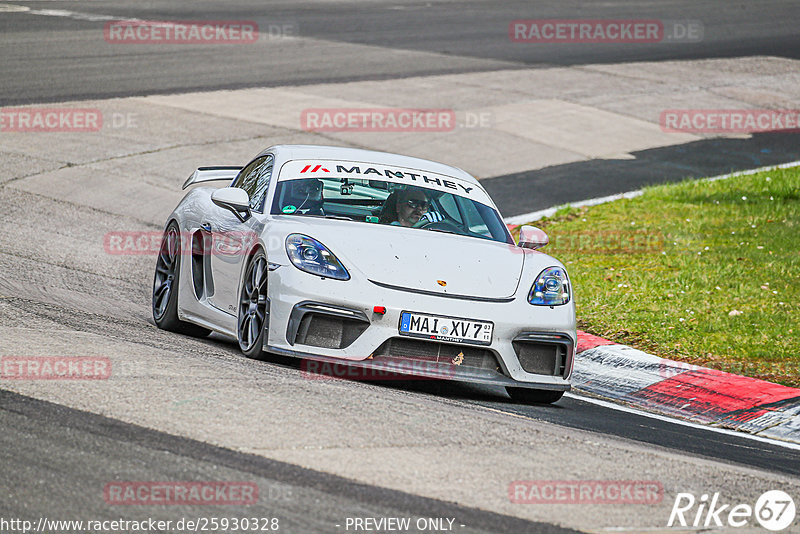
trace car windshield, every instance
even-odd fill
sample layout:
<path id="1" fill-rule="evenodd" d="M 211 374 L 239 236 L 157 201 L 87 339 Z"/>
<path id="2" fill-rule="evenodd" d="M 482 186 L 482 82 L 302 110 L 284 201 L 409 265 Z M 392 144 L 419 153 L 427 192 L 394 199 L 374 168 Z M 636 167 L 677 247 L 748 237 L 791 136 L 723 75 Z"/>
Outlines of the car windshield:
<path id="1" fill-rule="evenodd" d="M 357 222 L 424 229 L 509 243 L 514 242 L 495 208 L 459 195 L 425 187 L 371 179 L 335 178 L 322 178 L 282 179 L 277 185 L 271 212 L 276 215 L 323 217 L 342 219 Z"/>

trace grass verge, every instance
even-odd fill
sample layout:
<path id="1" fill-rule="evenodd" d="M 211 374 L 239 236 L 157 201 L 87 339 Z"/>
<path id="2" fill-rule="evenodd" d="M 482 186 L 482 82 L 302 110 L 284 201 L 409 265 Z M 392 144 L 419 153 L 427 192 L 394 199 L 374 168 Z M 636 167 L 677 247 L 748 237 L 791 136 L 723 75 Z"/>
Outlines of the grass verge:
<path id="1" fill-rule="evenodd" d="M 574 290 L 580 329 L 668 358 L 798 387 L 800 384 L 800 167 L 712 181 L 693 181 L 647 188 L 642 196 L 590 207 L 561 209 L 552 217 L 533 223 L 547 232 L 552 242 L 543 250 L 566 263 Z"/>

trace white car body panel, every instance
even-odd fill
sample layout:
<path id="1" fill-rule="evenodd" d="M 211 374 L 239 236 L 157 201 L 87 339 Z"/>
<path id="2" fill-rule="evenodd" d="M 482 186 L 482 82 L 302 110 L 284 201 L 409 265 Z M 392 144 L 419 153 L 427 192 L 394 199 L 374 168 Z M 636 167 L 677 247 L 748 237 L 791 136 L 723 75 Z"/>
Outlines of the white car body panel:
<path id="1" fill-rule="evenodd" d="M 368 280 L 389 285 L 423 290 L 445 295 L 458 295 L 488 298 L 512 297 L 517 290 L 523 266 L 523 253 L 516 247 L 498 242 L 479 240 L 469 237 L 434 233 L 405 228 L 392 228 L 392 235 L 383 240 L 375 240 L 374 226 L 334 220 L 317 221 L 313 237 L 330 248 L 335 248 L 335 253 L 351 272 L 355 271 Z M 304 233 L 309 231 L 301 224 L 295 225 L 279 221 L 278 226 L 285 229 L 286 235 L 293 232 Z M 446 280 L 447 286 L 438 285 L 437 280 Z M 345 233 L 348 239 L 338 238 Z"/>

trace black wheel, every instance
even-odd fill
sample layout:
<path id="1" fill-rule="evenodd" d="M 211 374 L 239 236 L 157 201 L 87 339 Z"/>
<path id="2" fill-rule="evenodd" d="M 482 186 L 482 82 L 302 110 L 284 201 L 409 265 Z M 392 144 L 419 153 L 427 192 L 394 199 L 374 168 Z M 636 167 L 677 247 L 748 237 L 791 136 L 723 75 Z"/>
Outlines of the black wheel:
<path id="1" fill-rule="evenodd" d="M 242 283 L 239 302 L 237 327 L 238 339 L 241 351 L 249 358 L 260 359 L 266 358 L 262 348 L 269 315 L 267 290 L 268 274 L 268 263 L 263 252 L 259 251 L 251 259 Z"/>
<path id="2" fill-rule="evenodd" d="M 541 390 L 525 388 L 511 387 L 506 387 L 506 391 L 513 400 L 520 403 L 529 404 L 551 404 L 561 399 L 564 394 L 564 391 Z"/>
<path id="3" fill-rule="evenodd" d="M 177 312 L 179 280 L 181 257 L 181 247 L 180 234 L 177 224 L 173 222 L 168 227 L 164 234 L 158 256 L 155 272 L 152 297 L 152 310 L 154 321 L 159 328 L 188 335 L 203 337 L 209 334 L 210 330 L 179 320 Z"/>

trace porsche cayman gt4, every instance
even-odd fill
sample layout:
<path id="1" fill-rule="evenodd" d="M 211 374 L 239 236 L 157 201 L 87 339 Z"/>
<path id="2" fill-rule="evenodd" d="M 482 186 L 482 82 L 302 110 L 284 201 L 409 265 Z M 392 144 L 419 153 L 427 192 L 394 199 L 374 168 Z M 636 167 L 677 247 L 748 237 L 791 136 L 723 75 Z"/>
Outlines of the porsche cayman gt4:
<path id="1" fill-rule="evenodd" d="M 407 156 L 348 148 L 285 145 L 269 147 L 244 166 L 199 167 L 183 185 L 191 189 L 168 217 L 155 270 L 152 304 L 154 320 L 160 328 L 199 336 L 213 331 L 236 340 L 245 356 L 260 359 L 271 353 L 364 370 L 377 370 L 411 376 L 456 380 L 505 386 L 512 398 L 525 402 L 555 403 L 569 388 L 576 342 L 575 308 L 571 285 L 564 264 L 537 249 L 547 244 L 547 236 L 535 227 L 523 226 L 516 244 L 489 195 L 475 178 L 455 167 Z"/>

